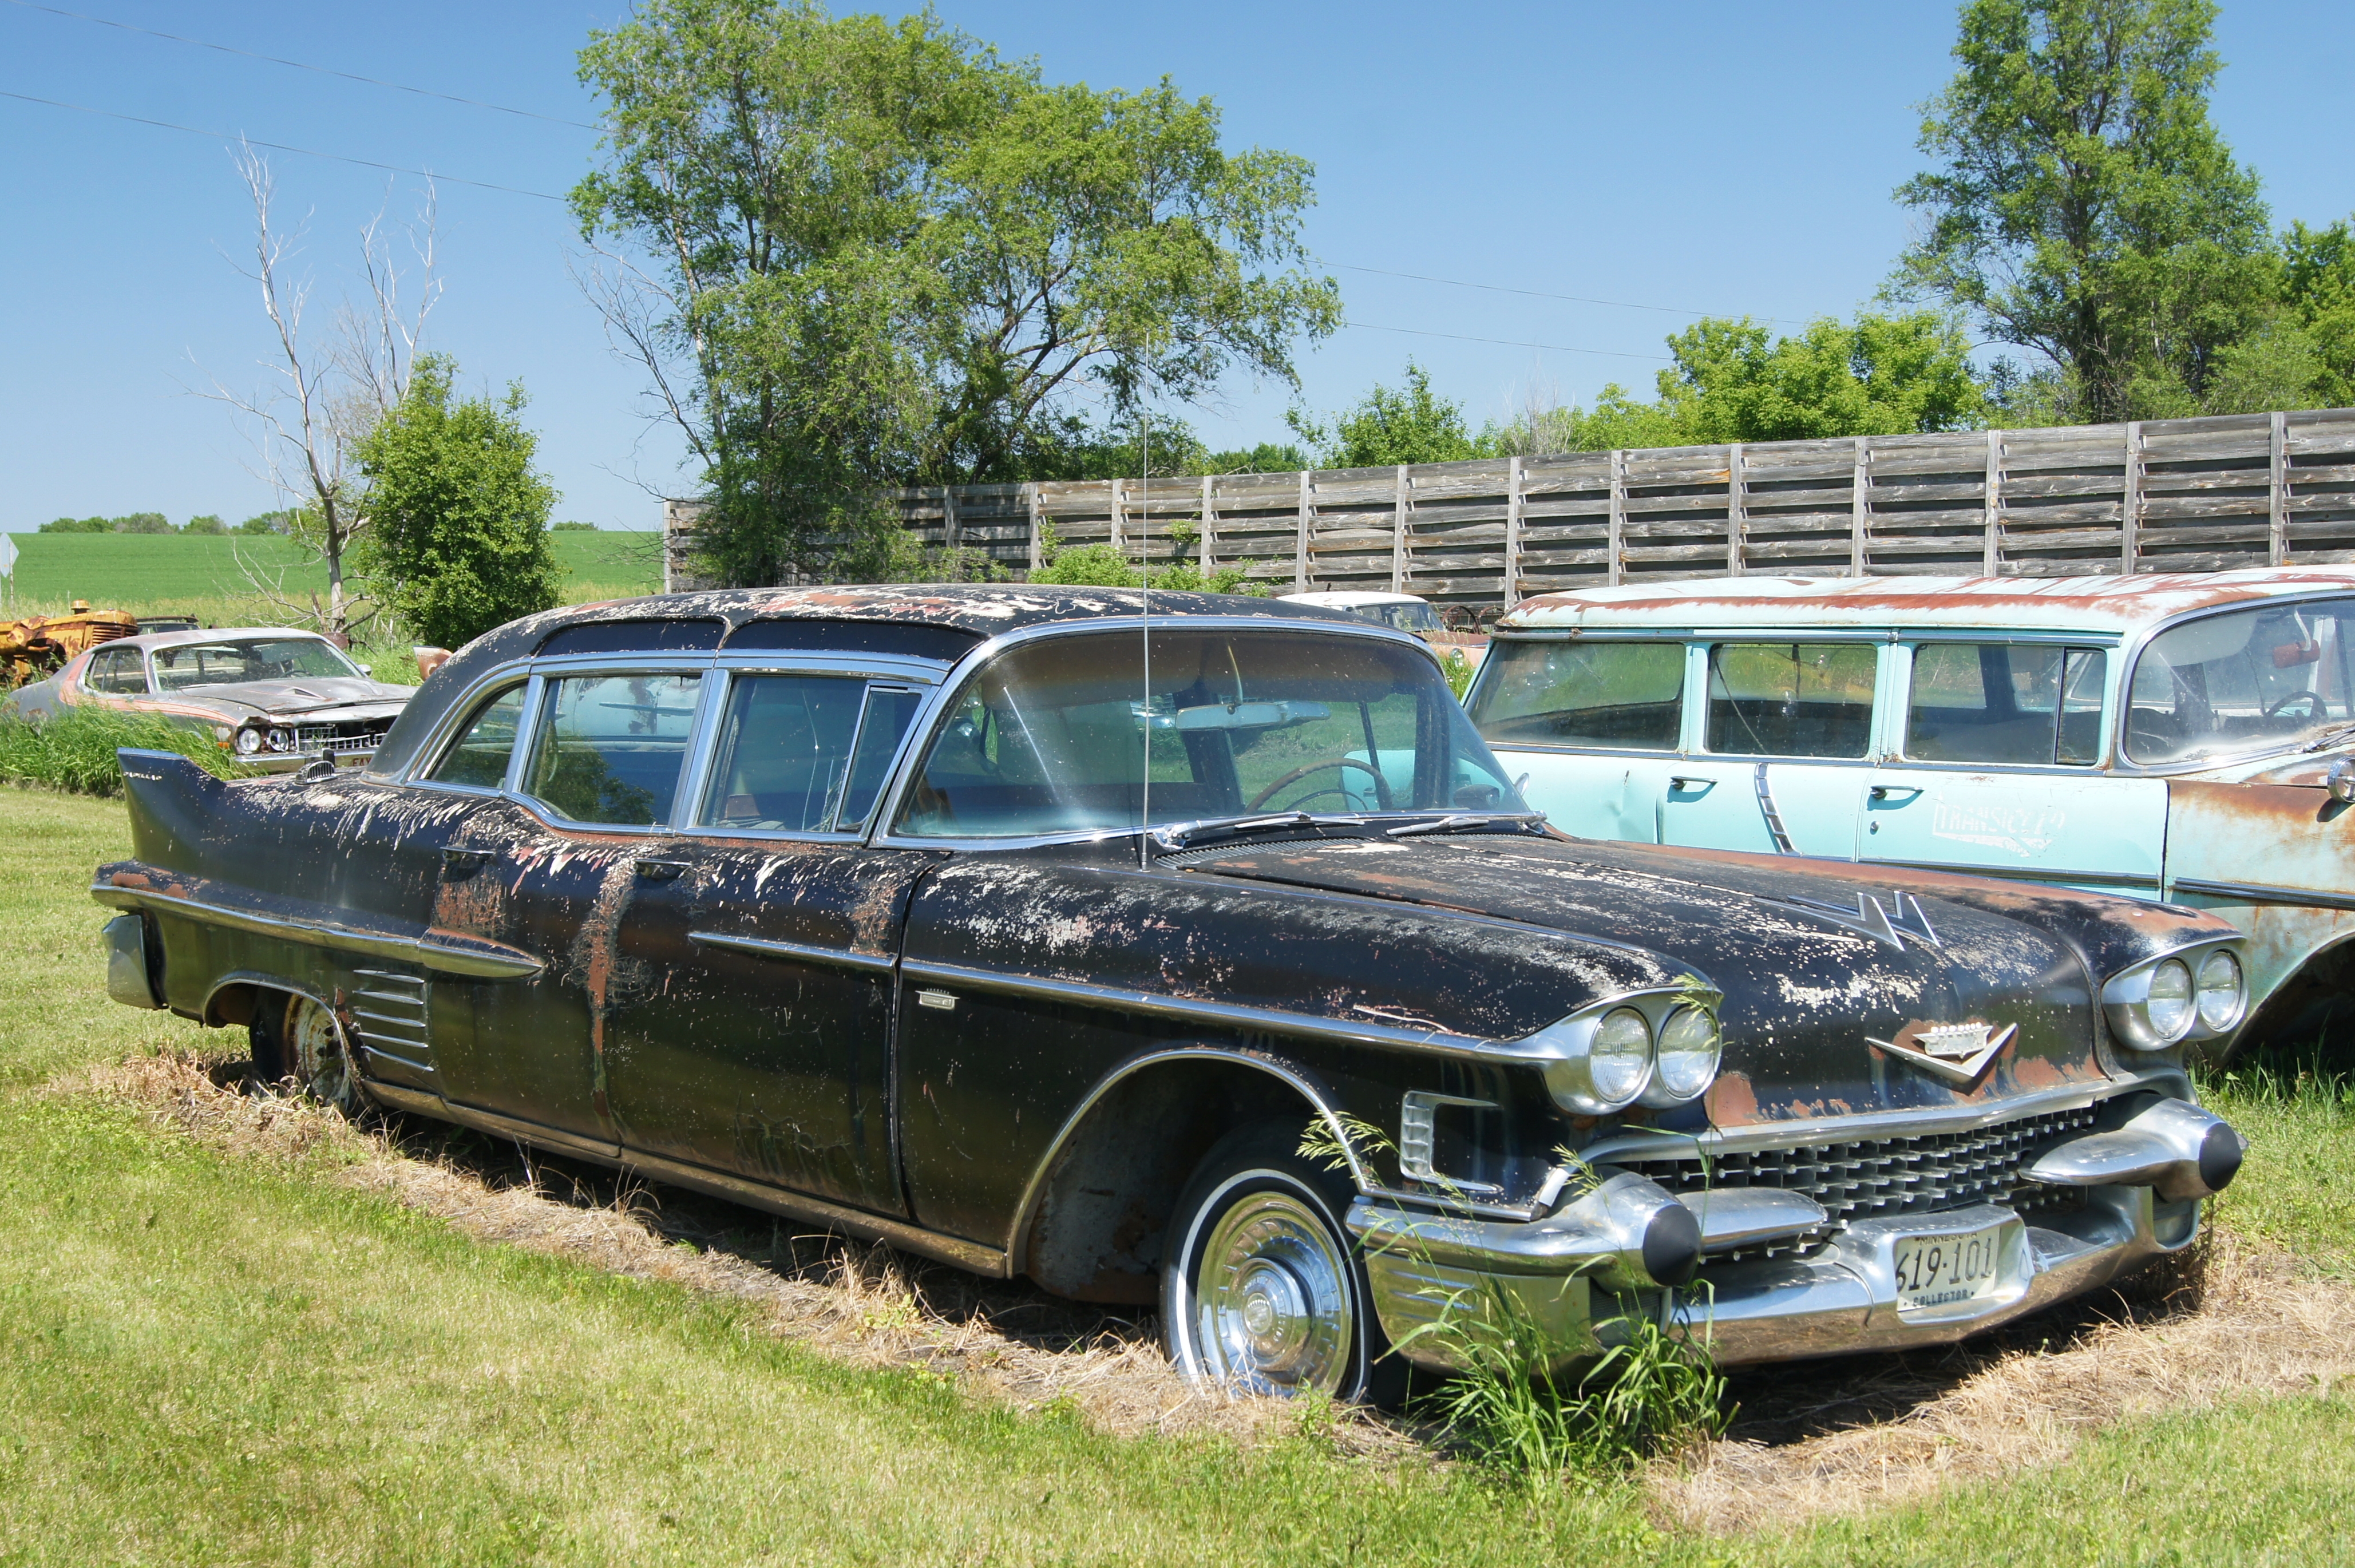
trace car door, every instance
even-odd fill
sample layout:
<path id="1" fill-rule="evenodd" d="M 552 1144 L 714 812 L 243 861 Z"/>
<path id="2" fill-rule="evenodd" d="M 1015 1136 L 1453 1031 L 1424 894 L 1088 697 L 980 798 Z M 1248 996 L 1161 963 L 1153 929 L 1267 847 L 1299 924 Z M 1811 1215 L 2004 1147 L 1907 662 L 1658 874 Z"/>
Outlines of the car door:
<path id="1" fill-rule="evenodd" d="M 2103 647 L 2058 641 L 1943 639 L 1915 643 L 1903 649 L 1898 688 L 1904 692 L 1903 720 L 1890 739 L 1897 759 L 1875 771 L 1865 804 L 1858 856 L 1866 860 L 2025 879 L 2062 886 L 2158 897 L 2167 832 L 2168 790 L 2164 781 L 2103 772 L 2111 656 Z"/>
<path id="2" fill-rule="evenodd" d="M 443 848 L 436 925 L 521 949 L 542 962 L 529 979 L 459 976 L 435 982 L 435 1059 L 447 1101 L 540 1142 L 611 1157 L 621 1146 L 607 1079 L 614 1015 L 638 1001 L 654 978 L 623 952 L 630 901 L 664 853 L 704 686 L 709 656 L 559 665 L 538 677 L 522 706 L 523 740 L 502 796 L 475 802 Z"/>
<path id="3" fill-rule="evenodd" d="M 1467 712 L 1528 803 L 1561 831 L 1586 837 L 1648 842 L 1659 840 L 1662 800 L 1679 761 L 1687 676 L 1685 645 L 1674 639 L 1615 640 L 1547 636 L 1500 639 L 1493 645 L 1467 701 Z"/>
<path id="4" fill-rule="evenodd" d="M 1866 638 L 1838 639 L 1817 636 L 1808 639 L 1742 639 L 1693 645 L 1692 686 L 1700 694 L 1689 720 L 1689 751 L 1670 772 L 1660 806 L 1661 842 L 1694 847 L 1852 859 L 1858 816 L 1869 773 L 1881 646 Z"/>
<path id="5" fill-rule="evenodd" d="M 892 987 L 909 891 L 936 858 L 921 851 L 867 848 L 861 833 L 930 680 L 837 668 L 729 671 L 712 703 L 708 762 L 677 832 L 645 847 L 617 912 L 617 972 L 630 978 L 611 998 L 602 1054 L 613 1117 L 627 1158 L 653 1168 L 675 1161 L 879 1211 L 905 1212 L 891 1121 Z"/>

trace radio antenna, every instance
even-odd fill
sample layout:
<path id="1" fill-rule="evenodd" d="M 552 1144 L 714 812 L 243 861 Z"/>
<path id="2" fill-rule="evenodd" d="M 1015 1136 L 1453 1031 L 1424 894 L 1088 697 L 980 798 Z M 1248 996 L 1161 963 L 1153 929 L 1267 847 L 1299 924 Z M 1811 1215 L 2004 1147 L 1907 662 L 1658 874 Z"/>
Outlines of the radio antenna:
<path id="1" fill-rule="evenodd" d="M 1143 771 L 1140 801 L 1140 832 L 1137 839 L 1141 870 L 1149 864 L 1151 752 L 1153 744 L 1150 654 L 1150 566 L 1149 545 L 1150 494 L 1150 425 L 1149 400 L 1139 404 L 1142 471 L 1138 528 L 1143 690 L 1142 696 Z"/>

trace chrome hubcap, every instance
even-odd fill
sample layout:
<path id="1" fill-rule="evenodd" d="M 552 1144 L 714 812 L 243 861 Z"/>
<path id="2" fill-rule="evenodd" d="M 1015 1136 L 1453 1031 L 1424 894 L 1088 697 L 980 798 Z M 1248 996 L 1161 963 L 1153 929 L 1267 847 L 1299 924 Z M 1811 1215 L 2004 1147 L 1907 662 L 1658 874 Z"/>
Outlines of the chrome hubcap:
<path id="1" fill-rule="evenodd" d="M 1316 1212 L 1303 1201 L 1278 1190 L 1247 1194 L 1218 1217 L 1202 1249 L 1196 1317 L 1198 1340 L 1206 1375 L 1241 1389 L 1259 1392 L 1335 1392 L 1346 1375 L 1354 1341 L 1348 1264 Z"/>
<path id="2" fill-rule="evenodd" d="M 350 1076 L 340 1031 L 330 1012 L 308 998 L 298 998 L 291 1008 L 286 1031 L 289 1052 L 298 1080 L 305 1090 L 321 1101 L 342 1108 L 350 1099 Z"/>

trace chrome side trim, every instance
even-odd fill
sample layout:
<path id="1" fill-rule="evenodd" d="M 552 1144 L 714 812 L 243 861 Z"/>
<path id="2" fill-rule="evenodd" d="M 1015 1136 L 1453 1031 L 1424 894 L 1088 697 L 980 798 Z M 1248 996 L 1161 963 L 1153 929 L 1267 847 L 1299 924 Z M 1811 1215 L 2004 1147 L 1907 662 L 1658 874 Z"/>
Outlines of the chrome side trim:
<path id="1" fill-rule="evenodd" d="M 388 1108 L 446 1120 L 452 1114 L 440 1095 L 410 1088 L 381 1083 L 370 1078 L 368 1083 L 368 1093 Z"/>
<path id="2" fill-rule="evenodd" d="M 1553 1052 L 1533 1050 L 1524 1042 L 1504 1042 L 1437 1031 L 1422 1031 L 1206 1000 L 1125 990 L 1086 983 L 1014 975 L 917 960 L 902 960 L 901 972 L 907 978 L 940 981 L 954 987 L 1216 1025 L 1226 1029 L 1347 1043 L 1386 1046 L 1487 1061 L 1508 1061 L 1541 1064 L 1553 1059 Z"/>
<path id="3" fill-rule="evenodd" d="M 480 978 L 527 978 L 542 972 L 544 962 L 520 951 L 476 939 L 377 933 L 329 922 L 260 913 L 200 899 L 101 882 L 91 890 L 95 901 L 120 909 L 150 909 L 233 930 L 315 943 L 329 949 L 419 964 L 429 969 Z"/>
<path id="4" fill-rule="evenodd" d="M 1859 864 L 2016 880 L 2082 883 L 2107 886 L 2158 888 L 2161 880 L 2158 874 L 2090 871 L 2041 867 L 1899 859 L 1867 855 L 1857 858 Z"/>
<path id="5" fill-rule="evenodd" d="M 1762 761 L 1755 765 L 1753 776 L 1754 791 L 1774 846 L 1777 854 L 1788 856 L 1796 852 L 1773 795 L 1768 778 L 1768 763 Z"/>
<path id="6" fill-rule="evenodd" d="M 428 1113 L 475 1129 L 567 1154 L 578 1155 L 609 1164 L 618 1164 L 621 1151 L 617 1143 L 587 1138 L 557 1128 L 448 1101 L 445 1097 L 441 1110 Z"/>
<path id="7" fill-rule="evenodd" d="M 691 944 L 719 947 L 781 960 L 846 968 L 879 974 L 888 973 L 896 965 L 897 958 L 889 955 L 874 955 L 732 933 L 690 931 L 687 938 Z"/>
<path id="8" fill-rule="evenodd" d="M 2218 881 L 2180 877 L 2173 882 L 2173 893 L 2222 898 L 2254 903 L 2269 903 L 2348 910 L 2355 910 L 2355 895 L 2255 884 Z"/>
<path id="9" fill-rule="evenodd" d="M 1101 1079 L 1065 1119 L 1026 1185 L 1005 1250 L 1008 1276 L 1027 1271 L 1026 1243 L 1049 1175 L 1072 1135 L 1114 1087 L 1148 1068 L 1179 1061 L 1215 1061 L 1254 1069 L 1282 1081 L 1306 1099 L 1348 1160 L 1352 1179 L 1362 1192 L 1410 1199 L 1412 1195 L 1389 1193 L 1378 1186 L 1324 1091 L 1301 1070 L 1268 1057 L 1207 1046 L 1184 1046 L 1149 1051 L 1131 1059 Z M 1526 1211 L 1506 1211 L 1513 1218 L 1527 1218 Z"/>
<path id="10" fill-rule="evenodd" d="M 1007 1253 L 986 1244 L 926 1231 L 920 1226 L 625 1147 L 619 1157 L 623 1166 L 658 1179 L 870 1241 L 879 1241 L 907 1252 L 988 1276 L 1011 1277 Z"/>

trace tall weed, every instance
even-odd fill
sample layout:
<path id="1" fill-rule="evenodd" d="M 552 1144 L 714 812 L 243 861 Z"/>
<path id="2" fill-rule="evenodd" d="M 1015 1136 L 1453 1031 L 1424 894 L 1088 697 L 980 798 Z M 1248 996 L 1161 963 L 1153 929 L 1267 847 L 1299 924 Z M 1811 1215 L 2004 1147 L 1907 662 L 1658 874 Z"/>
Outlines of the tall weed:
<path id="1" fill-rule="evenodd" d="M 219 777 L 241 777 L 250 771 L 240 767 L 209 733 L 176 725 L 156 715 L 82 708 L 37 725 L 15 718 L 0 717 L 0 780 L 101 796 L 119 795 L 124 786 L 117 749 L 136 748 L 173 752 L 190 758 Z"/>

